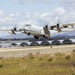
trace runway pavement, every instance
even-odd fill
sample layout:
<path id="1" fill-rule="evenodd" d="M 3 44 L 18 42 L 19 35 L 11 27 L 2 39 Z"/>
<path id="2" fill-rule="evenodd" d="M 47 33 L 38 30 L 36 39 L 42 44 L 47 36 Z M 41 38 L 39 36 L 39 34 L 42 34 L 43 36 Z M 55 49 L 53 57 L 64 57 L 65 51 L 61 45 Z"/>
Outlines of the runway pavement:
<path id="1" fill-rule="evenodd" d="M 43 54 L 54 54 L 59 52 L 60 53 L 71 53 L 74 49 L 75 51 L 75 45 L 61 45 L 57 46 L 38 46 L 24 47 L 18 47 L 14 48 L 16 47 L 12 48 L 0 48 L 0 57 L 8 58 L 15 57 L 22 57 L 28 55 L 30 53 L 34 54 L 38 53 Z"/>

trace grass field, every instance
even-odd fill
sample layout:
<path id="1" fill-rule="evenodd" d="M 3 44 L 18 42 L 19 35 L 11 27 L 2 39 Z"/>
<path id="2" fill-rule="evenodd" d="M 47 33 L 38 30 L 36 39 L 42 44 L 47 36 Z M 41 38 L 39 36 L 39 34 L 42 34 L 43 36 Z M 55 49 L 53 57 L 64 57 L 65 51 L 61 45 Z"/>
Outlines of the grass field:
<path id="1" fill-rule="evenodd" d="M 70 53 L 72 54 L 58 53 L 54 54 L 56 55 L 47 54 L 43 54 L 43 55 L 39 53 L 36 53 L 36 55 L 32 55 L 32 53 L 31 53 L 28 55 L 21 58 L 13 58 L 5 59 L 1 57 L 0 58 L 0 75 L 75 75 L 75 52 Z"/>

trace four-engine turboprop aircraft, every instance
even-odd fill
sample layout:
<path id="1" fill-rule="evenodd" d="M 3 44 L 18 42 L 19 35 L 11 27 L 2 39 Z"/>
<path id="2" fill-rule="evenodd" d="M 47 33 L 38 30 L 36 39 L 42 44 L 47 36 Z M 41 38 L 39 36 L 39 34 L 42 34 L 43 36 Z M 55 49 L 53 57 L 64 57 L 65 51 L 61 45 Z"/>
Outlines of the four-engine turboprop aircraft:
<path id="1" fill-rule="evenodd" d="M 39 26 L 35 25 L 27 24 L 22 28 L 18 28 L 14 27 L 14 28 L 7 30 L 9 29 L 3 30 L 1 31 L 9 31 L 13 34 L 16 34 L 16 32 L 19 32 L 30 35 L 30 34 L 34 36 L 35 39 L 39 39 L 41 37 L 49 38 L 52 37 L 52 36 L 62 32 L 69 32 L 75 30 L 75 26 L 74 28 L 75 23 L 69 24 L 65 24 L 61 26 L 60 27 L 59 23 L 56 25 L 55 25 L 48 27 L 48 25 L 47 25 L 44 27 Z"/>

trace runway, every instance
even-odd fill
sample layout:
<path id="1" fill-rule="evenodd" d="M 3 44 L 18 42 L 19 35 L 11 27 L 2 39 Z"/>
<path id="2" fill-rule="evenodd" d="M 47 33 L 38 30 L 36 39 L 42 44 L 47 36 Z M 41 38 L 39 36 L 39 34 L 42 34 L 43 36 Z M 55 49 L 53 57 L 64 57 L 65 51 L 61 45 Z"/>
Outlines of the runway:
<path id="1" fill-rule="evenodd" d="M 38 53 L 43 54 L 49 54 L 62 53 L 68 53 L 66 54 L 73 52 L 71 51 L 75 50 L 75 45 L 61 45 L 57 46 L 36 46 L 28 47 L 24 47 L 10 48 L 0 48 L 0 57 L 9 58 L 13 57 L 11 58 L 16 57 L 22 57 L 27 55 L 31 53 L 34 54 Z"/>

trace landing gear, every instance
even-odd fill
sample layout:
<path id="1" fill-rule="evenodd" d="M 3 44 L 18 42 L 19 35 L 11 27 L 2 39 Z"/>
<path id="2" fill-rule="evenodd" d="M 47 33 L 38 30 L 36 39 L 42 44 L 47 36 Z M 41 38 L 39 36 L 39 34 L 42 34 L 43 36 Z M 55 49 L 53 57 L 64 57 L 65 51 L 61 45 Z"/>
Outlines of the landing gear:
<path id="1" fill-rule="evenodd" d="M 48 39 L 48 37 L 44 35 L 42 36 L 47 39 Z"/>
<path id="2" fill-rule="evenodd" d="M 35 39 L 39 39 L 39 37 L 38 36 L 34 36 Z"/>
<path id="3" fill-rule="evenodd" d="M 29 36 L 30 34 L 31 33 L 26 34 Z"/>

